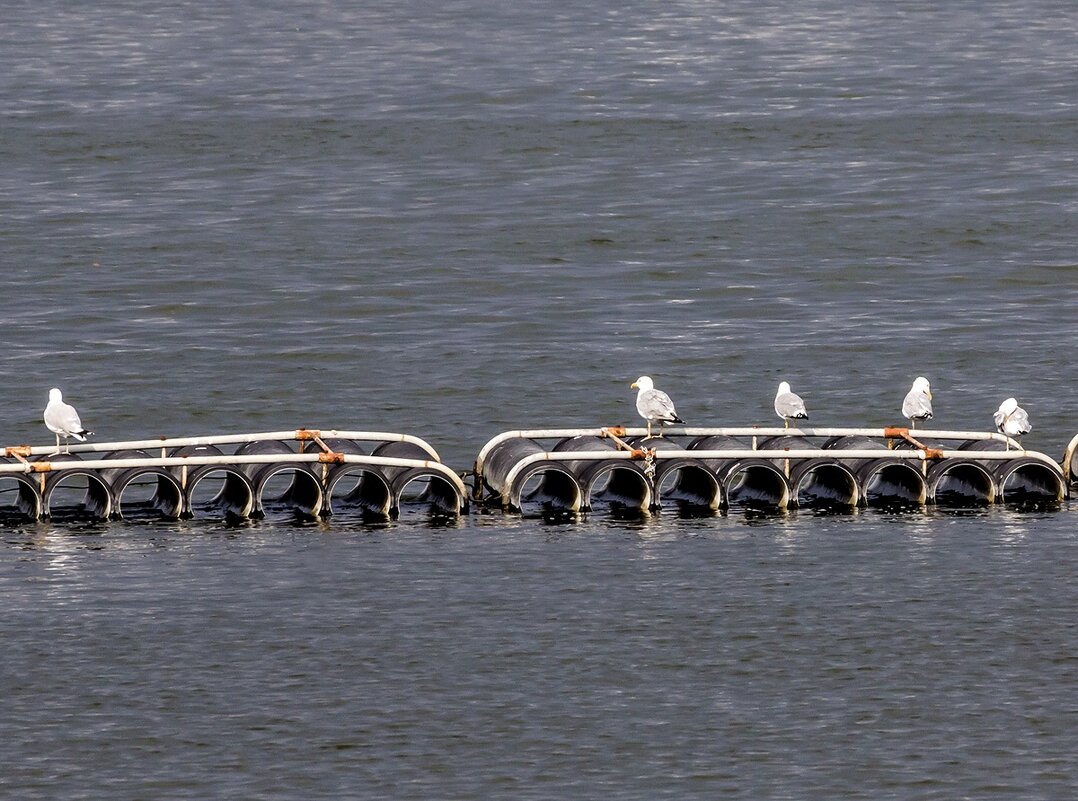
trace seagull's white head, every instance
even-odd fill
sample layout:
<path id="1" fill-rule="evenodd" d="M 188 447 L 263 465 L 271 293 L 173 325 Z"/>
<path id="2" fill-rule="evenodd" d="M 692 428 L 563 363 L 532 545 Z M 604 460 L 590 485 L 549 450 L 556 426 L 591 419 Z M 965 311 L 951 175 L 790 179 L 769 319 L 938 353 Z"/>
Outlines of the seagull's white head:
<path id="1" fill-rule="evenodd" d="M 631 388 L 636 388 L 643 391 L 653 389 L 654 385 L 653 380 L 647 376 L 640 376 L 631 386 Z"/>
<path id="2" fill-rule="evenodd" d="M 932 396 L 928 379 L 924 377 L 917 377 L 913 383 L 912 388 L 914 390 L 918 390 L 926 395 L 930 400 Z"/>
<path id="3" fill-rule="evenodd" d="M 51 388 L 49 394 L 49 402 L 62 402 L 62 394 L 60 389 L 56 388 Z"/>
<path id="4" fill-rule="evenodd" d="M 791 392 L 791 388 L 789 382 L 783 381 L 779 383 L 777 394 L 779 395 Z"/>
<path id="5" fill-rule="evenodd" d="M 1016 398 L 1010 397 L 1002 402 L 998 411 L 1008 416 L 1012 414 L 1017 410 L 1018 406 Z"/>

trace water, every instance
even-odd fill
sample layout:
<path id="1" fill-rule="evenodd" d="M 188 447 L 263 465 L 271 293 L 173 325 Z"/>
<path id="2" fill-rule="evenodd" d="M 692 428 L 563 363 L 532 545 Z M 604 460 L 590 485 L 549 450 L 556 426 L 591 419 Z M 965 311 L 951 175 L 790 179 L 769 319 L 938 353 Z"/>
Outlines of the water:
<path id="1" fill-rule="evenodd" d="M 324 426 L 407 431 L 430 440 L 449 464 L 465 470 L 488 437 L 511 428 L 634 423 L 632 380 L 646 372 L 697 425 L 771 423 L 774 386 L 789 379 L 818 425 L 893 425 L 913 376 L 932 379 L 938 428 L 986 428 L 1002 399 L 1016 395 L 1034 422 L 1026 444 L 1057 457 L 1078 428 L 1073 400 L 1077 335 L 1075 11 L 1071 2 L 835 3 L 444 3 L 107 3 L 94 8 L 53 0 L 9 3 L 0 35 L 0 252 L 4 329 L 0 423 L 4 443 L 50 441 L 39 419 L 50 386 L 61 386 L 100 439 Z M 443 526 L 417 516 L 383 526 L 185 523 L 3 526 L 0 550 L 0 796 L 15 798 L 595 798 L 1070 798 L 1077 790 L 1074 502 L 1053 514 L 1005 509 L 823 516 L 591 519 L 558 525 L 488 513 Z"/>

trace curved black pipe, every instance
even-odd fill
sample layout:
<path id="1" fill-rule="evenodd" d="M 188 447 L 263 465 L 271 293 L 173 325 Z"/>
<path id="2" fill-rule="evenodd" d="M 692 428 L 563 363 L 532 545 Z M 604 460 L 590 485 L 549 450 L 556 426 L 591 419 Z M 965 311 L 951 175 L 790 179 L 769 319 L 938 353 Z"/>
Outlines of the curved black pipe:
<path id="1" fill-rule="evenodd" d="M 852 470 L 860 486 L 861 502 L 868 506 L 893 508 L 901 506 L 924 505 L 928 498 L 927 486 L 920 462 L 887 456 L 889 449 L 883 442 L 867 437 L 854 435 L 834 437 L 823 444 L 823 448 L 835 450 L 838 458 Z M 877 459 L 844 459 L 841 454 L 841 450 L 878 450 L 882 453 Z"/>
<path id="2" fill-rule="evenodd" d="M 122 518 L 150 510 L 156 515 L 171 519 L 179 519 L 184 511 L 184 494 L 179 482 L 173 473 L 162 467 L 136 467 L 134 468 L 105 468 L 100 471 L 101 477 L 111 488 L 115 503 L 112 513 L 114 517 Z M 154 493 L 148 501 L 124 503 L 124 492 L 133 484 L 146 477 L 154 477 Z M 107 453 L 103 456 L 103 460 L 122 459 L 149 459 L 151 455 L 143 450 L 121 450 Z"/>
<path id="3" fill-rule="evenodd" d="M 391 493 L 391 515 L 400 515 L 401 505 L 406 502 L 426 505 L 433 514 L 457 514 L 467 510 L 469 501 L 438 469 L 427 467 L 403 467 L 383 466 L 378 469 L 385 477 Z M 430 453 L 415 443 L 403 441 L 393 441 L 380 444 L 373 449 L 371 456 L 426 461 L 432 460 Z M 406 497 L 409 485 L 419 481 L 423 490 L 413 497 Z"/>
<path id="4" fill-rule="evenodd" d="M 184 517 L 193 517 L 196 511 L 194 496 L 200 482 L 219 473 L 223 478 L 222 485 L 216 494 L 208 501 L 198 505 L 197 512 L 220 511 L 228 522 L 234 522 L 248 518 L 255 507 L 255 489 L 248 475 L 236 467 L 225 464 L 208 464 L 185 467 L 168 468 L 177 478 L 184 493 Z M 219 456 L 224 454 L 218 447 L 210 445 L 190 445 L 177 448 L 168 454 L 172 457 L 195 456 Z"/>
<path id="5" fill-rule="evenodd" d="M 70 517 L 77 518 L 88 517 L 99 520 L 107 519 L 112 512 L 114 501 L 111 489 L 96 470 L 74 468 L 47 473 L 42 498 L 42 517 Z M 54 509 L 52 503 L 53 495 L 58 488 L 76 478 L 86 479 L 85 493 L 80 503 L 73 507 Z M 76 454 L 64 453 L 41 457 L 35 461 L 63 462 L 83 460 Z"/>
<path id="6" fill-rule="evenodd" d="M 806 459 L 777 459 L 773 462 L 787 473 L 794 500 L 798 507 L 822 509 L 856 507 L 860 500 L 860 487 L 852 469 L 838 458 L 821 457 Z M 758 444 L 759 450 L 789 450 L 816 449 L 817 445 L 804 437 L 796 435 L 780 435 L 762 440 Z"/>
<path id="7" fill-rule="evenodd" d="M 15 493 L 12 503 L 4 507 L 0 507 L 0 521 L 23 521 L 40 519 L 42 512 L 42 500 L 39 488 L 30 478 L 21 474 L 6 474 L 0 478 L 0 485 L 4 481 L 13 481 L 15 486 L 11 488 Z M 6 495 L 6 489 L 0 496 Z"/>
<path id="8" fill-rule="evenodd" d="M 653 481 L 648 475 L 642 462 L 628 459 L 566 461 L 565 467 L 576 479 L 583 491 L 584 507 L 591 510 L 597 504 L 601 504 L 616 512 L 629 511 L 646 511 L 654 504 L 655 494 Z M 561 439 L 554 447 L 553 451 L 606 451 L 617 452 L 610 440 L 589 435 Z"/>
<path id="9" fill-rule="evenodd" d="M 991 476 L 995 486 L 995 499 L 1001 502 L 1024 504 L 1051 503 L 1063 500 L 1066 496 L 1066 486 L 1062 473 L 1039 459 L 1022 455 L 1016 450 L 1014 458 L 999 460 L 979 460 Z M 964 442 L 959 446 L 959 450 L 975 450 L 999 452 L 1009 451 L 1006 443 L 995 440 L 974 440 Z"/>

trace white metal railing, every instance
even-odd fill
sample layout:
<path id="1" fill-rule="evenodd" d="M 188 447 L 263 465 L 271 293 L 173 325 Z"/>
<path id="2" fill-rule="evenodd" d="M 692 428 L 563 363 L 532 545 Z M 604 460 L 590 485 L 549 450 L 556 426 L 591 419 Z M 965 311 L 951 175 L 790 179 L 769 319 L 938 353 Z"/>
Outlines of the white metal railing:
<path id="1" fill-rule="evenodd" d="M 922 440 L 933 440 L 1000 441 L 1021 452 L 1021 445 L 1017 440 L 995 432 L 912 430 L 903 428 L 806 428 L 763 427 L 666 427 L 663 438 L 712 436 L 751 437 L 791 436 L 814 437 L 858 436 L 886 439 L 901 438 L 904 433 Z M 646 428 L 602 427 L 598 428 L 560 429 L 529 429 L 504 432 L 495 436 L 484 445 L 476 460 L 475 472 L 481 477 L 489 453 L 499 444 L 510 439 L 547 439 L 583 436 L 593 436 L 602 438 L 644 436 L 648 433 Z M 836 449 L 825 453 L 847 453 Z"/>
<path id="2" fill-rule="evenodd" d="M 129 449 L 169 449 L 188 446 L 213 446 L 225 444 L 243 444 L 262 441 L 286 441 L 315 442 L 319 439 L 336 438 L 367 442 L 406 442 L 416 445 L 428 453 L 433 461 L 441 461 L 437 451 L 423 439 L 405 434 L 390 432 L 313 429 L 303 428 L 285 431 L 216 435 L 197 437 L 163 437 L 151 439 L 110 442 L 96 442 L 76 443 L 64 448 L 64 452 L 79 453 L 106 452 Z M 0 457 L 52 455 L 56 453 L 55 445 L 42 446 L 10 446 L 0 450 Z"/>

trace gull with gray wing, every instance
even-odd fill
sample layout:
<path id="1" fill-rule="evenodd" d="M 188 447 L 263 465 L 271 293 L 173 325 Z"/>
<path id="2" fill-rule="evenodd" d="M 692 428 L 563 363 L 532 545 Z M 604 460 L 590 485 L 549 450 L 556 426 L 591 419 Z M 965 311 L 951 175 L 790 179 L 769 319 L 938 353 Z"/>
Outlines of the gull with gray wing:
<path id="1" fill-rule="evenodd" d="M 93 434 L 83 427 L 78 413 L 74 407 L 64 402 L 60 388 L 51 388 L 49 398 L 43 417 L 46 427 L 56 435 L 56 451 L 53 455 L 61 454 L 60 440 L 63 436 L 66 445 L 69 438 L 73 437 L 80 441 L 85 441 L 87 435 Z"/>
<path id="2" fill-rule="evenodd" d="M 654 388 L 653 380 L 647 376 L 641 376 L 630 387 L 638 389 L 636 404 L 637 411 L 647 423 L 648 437 L 652 437 L 652 423 L 658 423 L 660 427 L 660 432 L 658 436 L 662 437 L 662 426 L 666 423 L 685 423 L 676 413 L 673 402 L 665 392 Z"/>
<path id="3" fill-rule="evenodd" d="M 805 405 L 801 397 L 791 391 L 790 383 L 781 381 L 774 402 L 774 408 L 777 415 L 784 420 L 785 427 L 789 429 L 789 422 L 790 418 L 807 419 L 808 415 Z"/>

